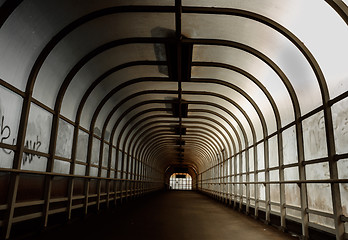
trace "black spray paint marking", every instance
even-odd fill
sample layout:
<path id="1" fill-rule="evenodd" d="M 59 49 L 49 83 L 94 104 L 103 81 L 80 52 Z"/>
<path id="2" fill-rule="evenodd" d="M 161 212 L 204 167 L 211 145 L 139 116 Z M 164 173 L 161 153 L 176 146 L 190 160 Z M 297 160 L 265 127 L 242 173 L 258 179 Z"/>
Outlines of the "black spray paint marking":
<path id="1" fill-rule="evenodd" d="M 38 151 L 41 145 L 41 141 L 39 141 L 39 136 L 36 136 L 36 141 L 29 140 L 29 141 L 27 140 L 25 144 L 25 148 L 36 151 Z M 32 162 L 34 157 L 36 156 L 39 160 L 40 158 L 41 157 L 35 154 L 28 153 L 24 153 L 23 156 L 23 166 L 26 162 L 30 163 Z"/>
<path id="2" fill-rule="evenodd" d="M 5 117 L 3 116 L 1 117 L 0 126 L 0 143 L 2 143 L 6 140 L 10 138 L 11 134 L 11 128 L 7 125 L 4 124 L 5 120 Z M 42 143 L 41 142 L 39 139 L 39 136 L 36 136 L 36 141 L 28 140 L 30 141 L 27 140 L 25 144 L 25 148 L 36 151 L 39 151 L 39 149 Z M 23 166 L 26 162 L 30 163 L 32 162 L 34 157 L 36 156 L 39 160 L 40 158 L 41 157 L 35 154 L 28 153 L 24 153 L 23 156 Z M 4 153 L 8 154 L 8 155 L 12 153 L 12 150 L 2 149 Z M 15 138 L 13 138 L 12 143 L 13 146 L 15 143 Z"/>
<path id="3" fill-rule="evenodd" d="M 1 117 L 0 128 L 0 134 L 1 140 L 0 138 L 0 143 L 4 143 L 4 141 L 10 138 L 11 134 L 11 128 L 7 125 L 4 124 L 4 116 Z M 7 154 L 11 154 L 12 151 L 4 149 L 1 149 Z M 14 145 L 15 141 L 15 140 L 13 137 L 12 145 Z"/>

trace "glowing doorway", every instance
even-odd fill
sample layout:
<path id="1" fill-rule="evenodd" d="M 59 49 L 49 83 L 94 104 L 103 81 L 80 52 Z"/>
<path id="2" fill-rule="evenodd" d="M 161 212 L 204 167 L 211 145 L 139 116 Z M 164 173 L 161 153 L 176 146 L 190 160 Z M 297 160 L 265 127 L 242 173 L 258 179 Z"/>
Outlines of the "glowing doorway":
<path id="1" fill-rule="evenodd" d="M 170 189 L 179 190 L 192 190 L 192 177 L 187 173 L 175 173 L 171 175 L 170 180 Z"/>

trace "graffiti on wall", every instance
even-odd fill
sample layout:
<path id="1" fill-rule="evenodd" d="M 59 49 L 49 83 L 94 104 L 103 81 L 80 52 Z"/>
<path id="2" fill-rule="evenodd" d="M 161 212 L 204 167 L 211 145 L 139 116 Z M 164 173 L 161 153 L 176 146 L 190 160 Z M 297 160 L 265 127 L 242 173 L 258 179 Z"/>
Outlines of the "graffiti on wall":
<path id="1" fill-rule="evenodd" d="M 41 141 L 39 140 L 39 136 L 36 136 L 36 140 L 34 141 L 30 140 L 26 140 L 25 147 L 25 148 L 36 151 L 39 151 L 39 149 L 41 145 Z M 24 166 L 27 162 L 30 163 L 32 162 L 34 157 L 38 157 L 36 158 L 40 159 L 40 156 L 35 154 L 28 153 L 24 153 L 23 156 L 23 164 Z"/>
<path id="2" fill-rule="evenodd" d="M 5 116 L 1 115 L 0 116 L 0 143 L 5 143 L 5 140 L 8 144 L 8 141 L 12 139 L 11 145 L 15 145 L 16 141 L 16 138 L 12 137 L 12 133 L 11 128 L 6 122 Z M 38 135 L 37 135 L 35 140 L 26 140 L 25 144 L 25 148 L 36 151 L 39 151 L 41 144 L 41 142 Z M 40 160 L 40 156 L 30 153 L 24 153 L 23 156 L 23 165 L 27 163 L 31 163 L 33 161 L 34 157 L 36 157 Z M 2 150 L 5 154 L 10 155 L 12 152 L 12 150 L 7 150 L 9 149 L 2 148 Z"/>
<path id="3" fill-rule="evenodd" d="M 3 116 L 1 116 L 0 127 L 0 143 L 5 143 L 3 142 L 9 139 L 10 139 L 11 135 L 11 128 L 7 125 L 5 123 L 5 117 Z M 11 155 L 11 151 L 4 149 L 1 150 L 5 151 L 3 152 L 9 155 L 10 153 Z M 15 138 L 13 138 L 12 140 L 12 144 L 13 146 L 15 142 Z"/>

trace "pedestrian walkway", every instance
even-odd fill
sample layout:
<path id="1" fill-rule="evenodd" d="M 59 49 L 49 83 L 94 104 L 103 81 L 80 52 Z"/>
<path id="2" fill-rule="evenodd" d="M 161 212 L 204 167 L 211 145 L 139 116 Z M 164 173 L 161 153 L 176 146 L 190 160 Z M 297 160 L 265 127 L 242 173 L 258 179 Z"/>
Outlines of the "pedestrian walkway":
<path id="1" fill-rule="evenodd" d="M 223 205 L 201 194 L 191 191 L 171 191 L 169 192 L 157 193 L 147 197 L 127 204 L 113 212 L 103 213 L 96 216 L 92 216 L 58 228 L 49 230 L 39 235 L 32 238 L 36 240 L 42 239 L 59 240 L 63 239 L 104 240 L 124 239 L 155 240 L 222 240 L 226 239 L 237 240 L 256 239 L 260 240 L 265 239 L 269 240 L 292 239 L 297 239 L 281 232 L 272 226 L 268 226 L 245 215 Z"/>

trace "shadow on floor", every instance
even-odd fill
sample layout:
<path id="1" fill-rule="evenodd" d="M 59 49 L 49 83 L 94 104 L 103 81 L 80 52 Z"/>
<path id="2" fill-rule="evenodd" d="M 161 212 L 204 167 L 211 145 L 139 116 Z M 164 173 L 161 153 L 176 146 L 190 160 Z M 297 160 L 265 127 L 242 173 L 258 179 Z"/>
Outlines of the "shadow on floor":
<path id="1" fill-rule="evenodd" d="M 34 240 L 63 240 L 77 239 L 90 240 L 132 239 L 171 240 L 183 240 L 187 239 L 194 240 L 219 240 L 230 239 L 237 240 L 256 239 L 260 240 L 297 239 L 281 232 L 274 227 L 266 225 L 247 216 L 223 205 L 201 194 L 191 191 L 168 191 L 154 194 L 128 203 L 111 211 L 90 215 L 84 219 L 78 220 L 71 223 L 48 230 L 26 239 Z"/>

